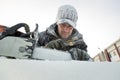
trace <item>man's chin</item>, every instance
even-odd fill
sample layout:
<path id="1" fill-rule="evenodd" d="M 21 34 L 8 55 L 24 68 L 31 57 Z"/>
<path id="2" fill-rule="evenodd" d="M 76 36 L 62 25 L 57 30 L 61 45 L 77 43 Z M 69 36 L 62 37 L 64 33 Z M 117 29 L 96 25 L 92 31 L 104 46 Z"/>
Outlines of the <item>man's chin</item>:
<path id="1" fill-rule="evenodd" d="M 60 37 L 64 40 L 68 39 L 68 37 Z"/>

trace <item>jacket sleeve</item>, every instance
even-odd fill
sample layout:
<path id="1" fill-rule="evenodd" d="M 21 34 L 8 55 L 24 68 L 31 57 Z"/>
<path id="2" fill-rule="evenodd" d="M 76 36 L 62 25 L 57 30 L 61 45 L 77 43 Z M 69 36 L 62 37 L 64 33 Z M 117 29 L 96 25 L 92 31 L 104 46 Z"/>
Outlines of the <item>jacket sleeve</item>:
<path id="1" fill-rule="evenodd" d="M 83 40 L 80 45 L 79 44 L 78 48 L 83 50 L 87 52 L 87 46 L 85 42 Z"/>
<path id="2" fill-rule="evenodd" d="M 87 52 L 78 48 L 73 48 L 68 51 L 71 55 L 74 61 L 75 60 L 88 61 L 94 61 L 92 59 Z"/>
<path id="3" fill-rule="evenodd" d="M 39 33 L 39 38 L 37 44 L 38 48 L 40 46 L 45 46 L 45 44 L 49 42 L 49 39 L 47 33 L 46 35 L 46 31 L 42 31 L 44 32 Z"/>

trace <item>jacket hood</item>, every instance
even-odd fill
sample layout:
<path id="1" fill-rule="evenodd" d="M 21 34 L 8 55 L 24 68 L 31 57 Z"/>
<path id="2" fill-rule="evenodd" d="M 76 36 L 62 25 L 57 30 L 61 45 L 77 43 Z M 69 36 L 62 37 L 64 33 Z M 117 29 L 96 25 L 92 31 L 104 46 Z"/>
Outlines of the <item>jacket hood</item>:
<path id="1" fill-rule="evenodd" d="M 60 38 L 59 37 L 55 31 L 55 27 L 57 27 L 57 24 L 55 23 L 53 24 L 47 28 L 46 33 L 56 38 Z"/>

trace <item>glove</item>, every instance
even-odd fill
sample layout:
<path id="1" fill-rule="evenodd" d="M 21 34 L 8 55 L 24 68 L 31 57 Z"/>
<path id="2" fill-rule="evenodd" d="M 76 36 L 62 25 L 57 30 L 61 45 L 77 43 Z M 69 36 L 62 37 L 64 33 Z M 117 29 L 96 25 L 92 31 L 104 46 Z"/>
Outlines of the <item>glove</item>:
<path id="1" fill-rule="evenodd" d="M 65 51 L 65 47 L 64 42 L 62 39 L 59 39 L 51 41 L 50 42 L 46 44 L 45 48 L 55 49 L 60 50 L 61 50 Z"/>
<path id="2" fill-rule="evenodd" d="M 88 54 L 87 52 L 78 48 L 73 48 L 68 51 L 71 55 L 74 60 L 78 60 L 87 61 L 92 61 L 92 59 Z"/>

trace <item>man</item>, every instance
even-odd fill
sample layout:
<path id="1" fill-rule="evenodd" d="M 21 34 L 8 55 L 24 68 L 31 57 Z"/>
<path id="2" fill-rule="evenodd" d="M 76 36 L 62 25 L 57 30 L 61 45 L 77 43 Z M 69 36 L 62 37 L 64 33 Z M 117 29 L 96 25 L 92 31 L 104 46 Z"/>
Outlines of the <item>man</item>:
<path id="1" fill-rule="evenodd" d="M 84 41 L 82 35 L 83 34 L 81 34 L 77 31 L 75 27 L 76 27 L 76 23 L 78 19 L 77 11 L 76 10 L 73 6 L 69 5 L 65 5 L 61 6 L 58 10 L 57 18 L 56 19 L 56 23 L 52 24 L 47 30 L 40 33 L 39 34 L 38 46 L 45 46 L 47 48 L 55 49 L 64 51 L 68 51 L 71 55 L 74 60 L 83 60 L 87 61 L 92 60 L 88 54 L 87 53 L 87 46 Z"/>

